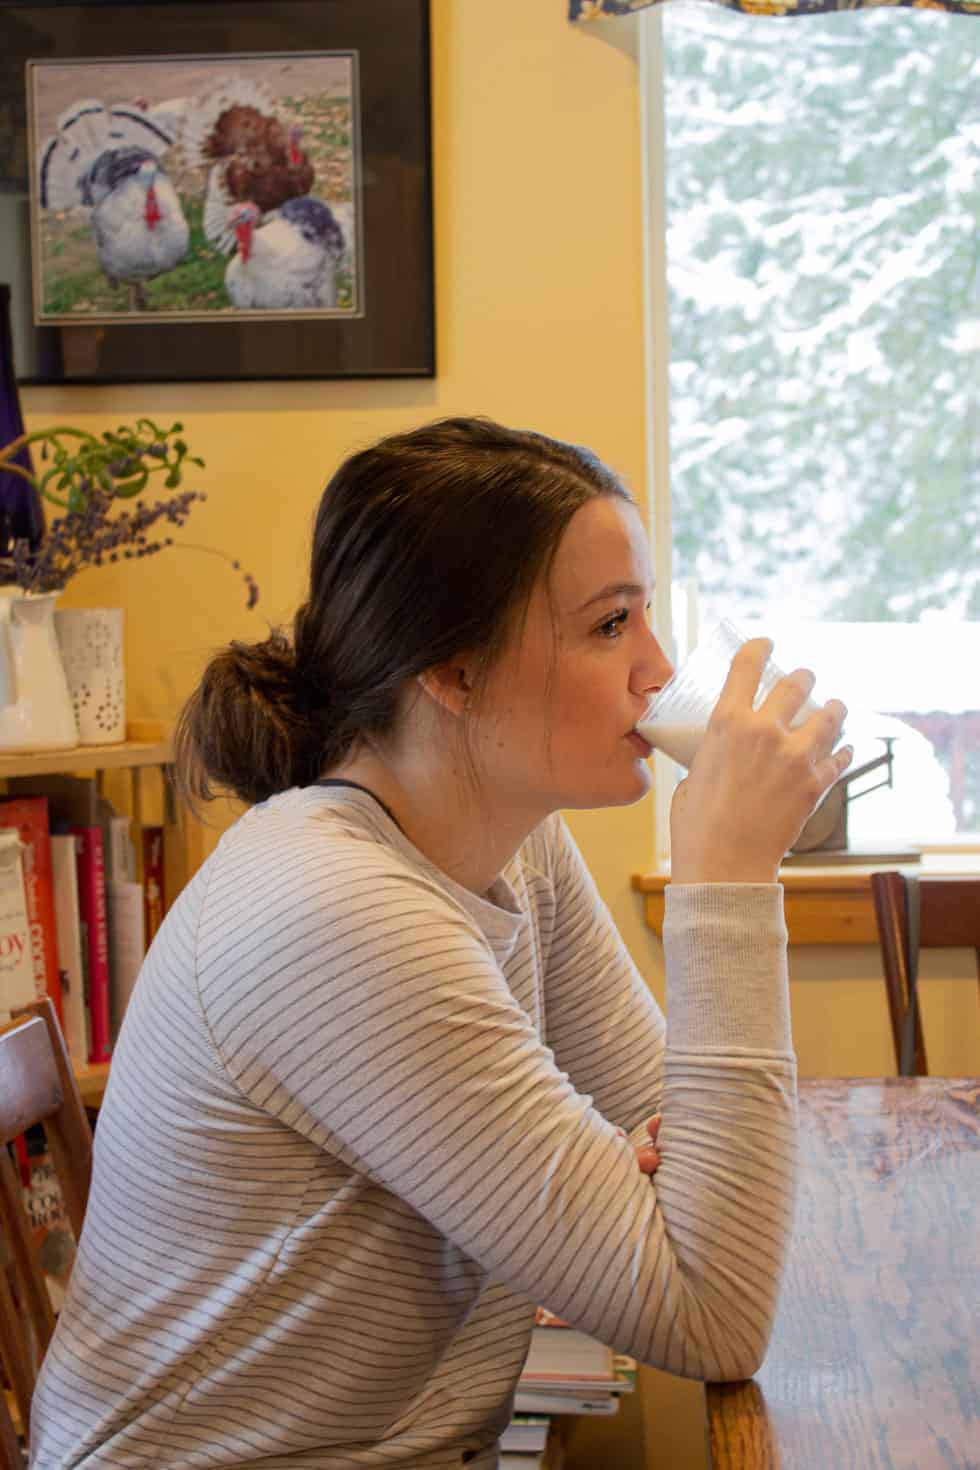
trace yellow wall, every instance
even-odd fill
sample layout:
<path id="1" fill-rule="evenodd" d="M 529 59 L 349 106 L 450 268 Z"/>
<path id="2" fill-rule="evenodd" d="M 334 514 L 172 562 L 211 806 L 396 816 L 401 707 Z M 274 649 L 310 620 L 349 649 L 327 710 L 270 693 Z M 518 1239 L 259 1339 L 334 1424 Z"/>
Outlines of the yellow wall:
<path id="1" fill-rule="evenodd" d="M 252 640 L 290 616 L 301 594 L 311 518 L 324 480 L 341 456 L 385 433 L 445 413 L 480 412 L 589 444 L 621 472 L 638 496 L 644 495 L 643 354 L 639 164 L 633 22 L 576 32 L 564 21 L 565 0 L 433 0 L 433 121 L 438 377 L 432 381 L 172 385 L 97 389 L 29 389 L 22 394 L 30 428 L 65 419 L 100 429 L 141 414 L 183 419 L 188 442 L 208 463 L 200 483 L 211 499 L 195 511 L 184 538 L 223 547 L 255 573 L 262 589 L 259 610 L 249 615 L 234 574 L 211 556 L 174 551 L 135 568 L 87 573 L 69 589 L 66 605 L 123 604 L 127 610 L 127 674 L 131 715 L 172 717 L 210 649 L 234 637 Z M 795 1028 L 802 1072 L 852 1073 L 890 1070 L 883 992 L 873 952 L 803 951 L 793 959 Z M 643 922 L 628 878 L 652 858 L 652 811 L 648 800 L 633 808 L 575 815 L 571 824 L 626 941 L 662 1001 L 662 952 Z M 700 1405 L 695 1387 L 647 1374 L 642 1410 L 653 1463 L 694 1466 L 704 1463 Z M 980 1070 L 975 1039 L 956 1025 L 939 1035 L 947 999 L 965 1016 L 966 970 L 940 982 L 935 1070 Z M 628 1463 L 615 1437 L 631 1427 L 583 1427 L 583 1463 Z"/>
<path id="2" fill-rule="evenodd" d="M 879 953 L 875 946 L 834 946 L 826 948 L 804 947 L 790 951 L 790 968 L 793 1023 L 799 1070 L 802 1076 L 893 1075 L 895 1066 Z M 980 1074 L 980 1007 L 977 1003 L 977 958 L 972 950 L 931 950 L 921 955 L 919 985 L 929 1069 L 934 1075 L 973 1076 Z"/>
<path id="3" fill-rule="evenodd" d="M 885 991 L 878 948 L 872 945 L 792 947 L 789 954 L 790 989 L 794 1043 L 800 1077 L 894 1075 L 895 1067 Z M 920 964 L 920 991 L 929 1070 L 936 1076 L 975 1076 L 980 1074 L 980 1008 L 977 1003 L 977 956 L 969 949 L 923 951 Z M 662 946 L 650 937 L 640 950 L 633 944 L 633 952 L 662 1004 L 664 987 Z"/>
<path id="4" fill-rule="evenodd" d="M 259 639 L 266 622 L 288 621 L 301 593 L 312 513 L 324 481 L 341 456 L 383 434 L 445 413 L 478 412 L 592 445 L 642 496 L 644 464 L 640 232 L 635 64 L 620 46 L 632 43 L 633 23 L 617 28 L 614 45 L 566 24 L 563 0 L 485 4 L 435 0 L 432 9 L 437 378 L 431 381 L 215 384 L 24 390 L 25 415 L 32 429 L 63 417 L 99 429 L 139 414 L 182 419 L 191 448 L 206 460 L 207 505 L 196 507 L 183 538 L 223 547 L 255 573 L 262 591 L 258 610 L 246 614 L 236 576 L 213 556 L 175 551 L 136 567 L 87 573 L 66 593 L 65 604 L 123 603 L 127 610 L 127 671 L 130 714 L 170 716 L 191 688 L 207 650 L 233 637 Z M 641 949 L 646 942 L 627 876 L 650 857 L 650 803 L 636 809 L 588 816 L 580 823 L 585 849 L 623 928 Z"/>
<path id="5" fill-rule="evenodd" d="M 639 151 L 633 21 L 600 23 L 578 32 L 564 21 L 565 0 L 433 0 L 433 126 L 438 377 L 433 381 L 222 384 L 24 390 L 24 406 L 30 428 L 66 418 L 97 429 L 140 414 L 182 418 L 191 447 L 208 462 L 200 483 L 211 499 L 195 510 L 184 538 L 223 547 L 256 574 L 263 592 L 257 614 L 245 613 L 240 581 L 219 560 L 199 553 L 173 551 L 138 567 L 87 573 L 69 589 L 65 603 L 125 605 L 130 714 L 170 717 L 192 686 L 207 651 L 233 637 L 259 639 L 267 624 L 288 621 L 301 594 L 311 518 L 324 480 L 341 455 L 385 433 L 446 412 L 482 412 L 592 445 L 642 497 L 644 489 L 643 352 Z M 799 950 L 792 957 L 794 1022 L 801 1072 L 843 1075 L 891 1070 L 884 996 L 873 950 Z M 652 810 L 648 800 L 633 808 L 576 814 L 571 825 L 628 945 L 662 1001 L 662 951 L 645 926 L 628 879 L 652 858 Z M 927 958 L 926 1015 L 934 1071 L 980 1071 L 980 1028 L 968 956 Z"/>

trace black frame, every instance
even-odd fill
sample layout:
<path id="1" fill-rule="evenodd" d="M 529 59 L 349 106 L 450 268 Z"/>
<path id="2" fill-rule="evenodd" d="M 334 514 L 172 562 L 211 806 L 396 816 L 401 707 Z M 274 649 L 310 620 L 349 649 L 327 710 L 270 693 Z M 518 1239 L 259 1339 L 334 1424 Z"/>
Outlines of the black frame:
<path id="1" fill-rule="evenodd" d="M 435 376 L 432 229 L 428 0 L 131 0 L 102 0 L 84 5 L 52 0 L 26 5 L 0 0 L 0 131 L 0 187 L 6 222 L 15 217 L 21 254 L 30 248 L 27 166 L 25 61 L 96 57 L 174 56 L 351 50 L 359 57 L 363 250 L 363 316 L 270 320 L 175 321 L 34 326 L 30 287 L 14 289 L 12 305 L 20 382 L 31 384 L 407 377 Z"/>

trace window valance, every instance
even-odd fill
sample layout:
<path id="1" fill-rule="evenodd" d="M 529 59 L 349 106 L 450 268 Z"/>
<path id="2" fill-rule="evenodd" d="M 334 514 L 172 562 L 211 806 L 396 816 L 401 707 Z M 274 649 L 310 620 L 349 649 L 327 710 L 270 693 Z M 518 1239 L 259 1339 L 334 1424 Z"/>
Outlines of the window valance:
<path id="1" fill-rule="evenodd" d="M 868 8 L 902 8 L 929 9 L 980 17 L 980 0 L 709 0 L 714 4 L 745 13 L 772 16 L 800 17 L 812 14 Z M 569 0 L 569 19 L 578 22 L 586 22 L 602 18 L 625 16 L 670 0 Z"/>

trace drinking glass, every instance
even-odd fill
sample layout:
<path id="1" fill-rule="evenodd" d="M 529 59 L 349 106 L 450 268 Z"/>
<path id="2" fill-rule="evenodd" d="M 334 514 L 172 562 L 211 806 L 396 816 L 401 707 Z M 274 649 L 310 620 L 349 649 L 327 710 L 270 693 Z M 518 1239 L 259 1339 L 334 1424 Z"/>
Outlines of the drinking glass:
<path id="1" fill-rule="evenodd" d="M 688 769 L 703 740 L 710 716 L 718 701 L 735 655 L 748 639 L 730 620 L 723 620 L 707 637 L 701 640 L 653 699 L 636 729 L 645 740 Z M 757 708 L 785 673 L 770 656 L 763 668 L 753 706 Z M 821 707 L 808 697 L 790 723 L 795 727 Z"/>

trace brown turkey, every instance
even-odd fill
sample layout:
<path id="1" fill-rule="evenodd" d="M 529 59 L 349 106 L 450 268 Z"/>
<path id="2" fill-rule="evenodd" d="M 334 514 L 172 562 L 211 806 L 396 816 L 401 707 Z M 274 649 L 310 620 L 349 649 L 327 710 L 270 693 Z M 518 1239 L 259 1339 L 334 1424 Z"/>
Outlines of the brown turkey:
<path id="1" fill-rule="evenodd" d="M 228 253 L 235 244 L 227 225 L 229 209 L 237 203 L 251 202 L 265 215 L 290 200 L 310 194 L 314 181 L 314 167 L 301 147 L 302 127 L 298 122 L 284 123 L 279 114 L 275 98 L 263 84 L 241 77 L 230 78 L 195 102 L 187 115 L 183 137 L 184 156 L 191 167 L 209 167 L 203 229 L 207 238 Z"/>

